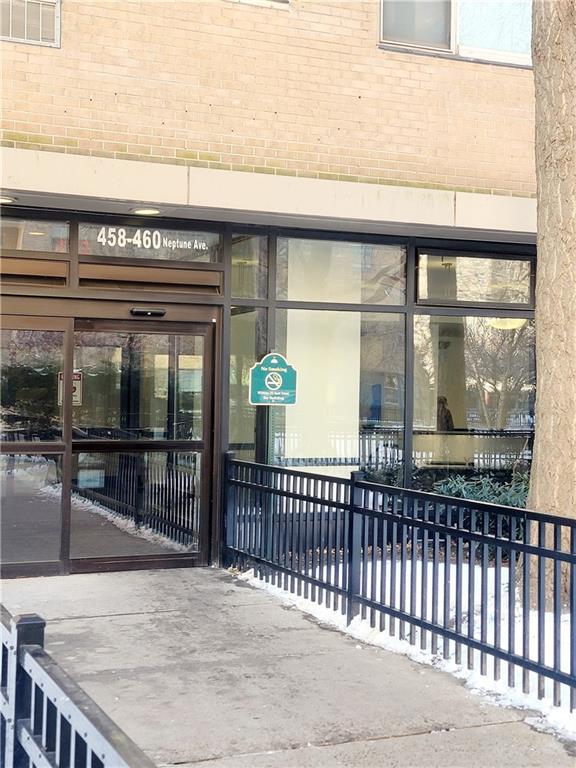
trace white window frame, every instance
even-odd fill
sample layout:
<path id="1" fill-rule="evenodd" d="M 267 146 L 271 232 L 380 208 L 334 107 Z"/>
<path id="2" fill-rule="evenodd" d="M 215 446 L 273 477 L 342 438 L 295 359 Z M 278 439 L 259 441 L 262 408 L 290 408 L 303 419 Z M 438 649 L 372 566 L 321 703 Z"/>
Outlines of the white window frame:
<path id="1" fill-rule="evenodd" d="M 479 48 L 472 48 L 458 45 L 458 0 L 451 0 L 450 17 L 450 47 L 443 47 L 414 43 L 409 43 L 387 40 L 384 34 L 384 17 L 383 8 L 386 0 L 380 0 L 380 43 L 385 46 L 405 51 L 416 51 L 424 53 L 428 52 L 432 54 L 443 55 L 450 57 L 505 64 L 528 66 L 532 66 L 531 54 L 521 54 L 510 52 Z"/>
<path id="2" fill-rule="evenodd" d="M 9 36 L 0 36 L 0 40 L 15 43 L 20 43 L 30 45 L 34 45 L 46 47 L 61 48 L 61 6 L 62 0 L 41 0 L 41 4 L 50 5 L 54 5 L 55 9 L 54 16 L 54 42 L 38 40 L 30 40 L 25 38 Z M 26 23 L 27 11 L 29 0 L 25 0 L 25 21 L 24 28 L 26 31 Z M 11 27 L 10 32 L 12 32 L 12 12 L 10 16 Z M 9 0 L 11 6 L 13 0 Z M 43 19 L 41 14 L 40 19 Z M 42 26 L 39 28 L 42 30 Z"/>

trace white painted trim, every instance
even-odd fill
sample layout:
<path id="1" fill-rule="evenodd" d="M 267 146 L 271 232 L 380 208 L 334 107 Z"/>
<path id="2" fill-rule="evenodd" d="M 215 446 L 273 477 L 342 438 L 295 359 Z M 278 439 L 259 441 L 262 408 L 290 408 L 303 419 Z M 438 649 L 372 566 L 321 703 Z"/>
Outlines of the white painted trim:
<path id="1" fill-rule="evenodd" d="M 2 184 L 5 194 L 17 197 L 18 204 L 126 214 L 137 205 L 152 205 L 168 216 L 290 225 L 355 230 L 424 233 L 444 230 L 455 238 L 465 229 L 479 232 L 508 233 L 536 233 L 536 201 L 532 199 L 390 185 L 359 183 L 211 169 L 9 148 L 3 151 Z"/>

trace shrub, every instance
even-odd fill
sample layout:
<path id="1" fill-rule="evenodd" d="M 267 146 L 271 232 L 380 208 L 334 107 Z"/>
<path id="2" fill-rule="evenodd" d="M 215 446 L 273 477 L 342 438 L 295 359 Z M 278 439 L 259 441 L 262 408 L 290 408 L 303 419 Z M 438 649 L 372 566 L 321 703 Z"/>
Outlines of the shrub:
<path id="1" fill-rule="evenodd" d="M 519 508 L 525 508 L 529 484 L 529 475 L 525 473 L 518 473 L 512 477 L 511 482 L 501 482 L 489 475 L 477 478 L 470 479 L 461 475 L 457 475 L 433 484 L 434 491 L 441 494 L 454 497 L 491 503 Z"/>

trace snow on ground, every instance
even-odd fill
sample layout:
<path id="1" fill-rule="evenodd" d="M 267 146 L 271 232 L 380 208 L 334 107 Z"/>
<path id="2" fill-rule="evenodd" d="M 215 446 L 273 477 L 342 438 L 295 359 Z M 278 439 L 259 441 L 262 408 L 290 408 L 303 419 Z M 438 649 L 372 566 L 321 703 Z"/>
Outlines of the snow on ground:
<path id="1" fill-rule="evenodd" d="M 419 663 L 427 664 L 463 679 L 472 692 L 486 696 L 495 704 L 533 710 L 536 714 L 525 719 L 537 729 L 554 732 L 559 737 L 576 741 L 576 712 L 570 712 L 567 686 L 561 686 L 561 707 L 552 704 L 553 682 L 546 678 L 544 698 L 538 699 L 538 679 L 536 674 L 529 672 L 529 694 L 522 691 L 523 670 L 514 667 L 514 688 L 508 687 L 508 663 L 501 661 L 500 680 L 494 680 L 494 659 L 487 654 L 487 675 L 480 674 L 481 653 L 472 651 L 472 669 L 468 669 L 468 648 L 462 644 L 461 664 L 456 663 L 454 642 L 450 641 L 448 658 L 443 657 L 443 640 L 439 637 L 437 654 L 432 652 L 430 632 L 426 632 L 424 639 L 425 649 L 421 648 L 421 634 L 419 628 L 414 630 L 414 644 L 398 637 L 400 621 L 396 619 L 394 637 L 390 632 L 390 618 L 386 618 L 385 632 L 379 629 L 380 613 L 375 616 L 376 627 L 371 626 L 369 609 L 365 619 L 358 615 L 348 627 L 343 612 L 321 604 L 320 592 L 316 589 L 316 599 L 312 600 L 312 590 L 308 587 L 308 596 L 294 594 L 277 584 L 286 584 L 284 575 L 267 581 L 258 577 L 252 569 L 238 576 L 238 578 L 277 597 L 284 602 L 359 640 L 409 657 Z M 474 570 L 474 610 L 471 615 L 473 637 L 480 639 L 482 605 L 489 605 L 483 630 L 488 643 L 494 644 L 496 627 L 494 612 L 495 596 L 499 592 L 500 630 L 499 646 L 506 651 L 508 647 L 508 570 L 502 567 L 502 580 L 497 593 L 493 568 L 488 568 L 486 593 L 481 592 L 482 570 L 478 564 Z M 513 646 L 517 654 L 522 655 L 522 632 L 524 621 L 528 621 L 530 636 L 529 658 L 538 659 L 538 616 L 536 611 L 529 611 L 525 617 L 517 601 L 514 606 L 515 611 Z M 560 627 L 561 671 L 570 673 L 570 629 L 576 630 L 576 617 L 562 616 Z M 416 614 L 430 620 L 432 584 L 431 563 L 428 574 L 428 598 L 423 607 L 421 591 L 422 561 L 416 567 Z M 468 633 L 468 568 L 463 564 L 461 573 L 462 633 Z M 545 662 L 553 667 L 553 615 L 546 613 L 545 632 Z M 450 567 L 449 617 L 453 629 L 456 612 L 456 567 L 453 563 Z M 400 563 L 397 563 L 395 602 L 391 602 L 389 561 L 384 594 L 388 604 L 399 606 Z M 438 618 L 443 621 L 443 573 L 439 573 Z M 381 565 L 378 561 L 374 582 L 376 588 L 374 599 L 379 600 Z M 410 585 L 409 562 L 404 583 Z M 329 581 L 336 583 L 333 579 L 339 575 L 332 570 Z M 366 584 L 371 585 L 371 570 L 367 574 Z M 410 605 L 408 585 L 406 599 L 407 610 Z M 410 625 L 405 623 L 406 637 L 409 637 Z M 364 594 L 372 595 L 369 588 Z M 317 571 L 316 578 L 322 578 Z"/>

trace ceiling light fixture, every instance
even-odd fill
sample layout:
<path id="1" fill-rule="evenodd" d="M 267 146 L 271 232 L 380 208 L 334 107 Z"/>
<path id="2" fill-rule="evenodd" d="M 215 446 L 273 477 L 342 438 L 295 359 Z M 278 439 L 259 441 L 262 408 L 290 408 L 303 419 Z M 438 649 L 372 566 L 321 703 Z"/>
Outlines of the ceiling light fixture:
<path id="1" fill-rule="evenodd" d="M 147 216 L 154 216 L 160 214 L 160 210 L 155 208 L 136 208 L 131 210 L 135 215 Z"/>
<path id="2" fill-rule="evenodd" d="M 499 330 L 517 330 L 523 327 L 528 321 L 524 318 L 507 318 L 502 317 L 498 318 L 491 318 L 487 319 L 488 325 Z"/>
<path id="3" fill-rule="evenodd" d="M 46 233 L 42 231 L 30 231 L 29 230 L 28 235 L 33 236 L 44 236 Z"/>
<path id="4" fill-rule="evenodd" d="M 15 202 L 16 198 L 11 197 L 7 196 L 0 196 L 0 204 L 11 204 Z"/>

